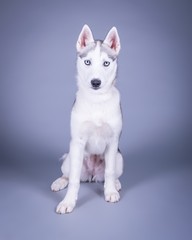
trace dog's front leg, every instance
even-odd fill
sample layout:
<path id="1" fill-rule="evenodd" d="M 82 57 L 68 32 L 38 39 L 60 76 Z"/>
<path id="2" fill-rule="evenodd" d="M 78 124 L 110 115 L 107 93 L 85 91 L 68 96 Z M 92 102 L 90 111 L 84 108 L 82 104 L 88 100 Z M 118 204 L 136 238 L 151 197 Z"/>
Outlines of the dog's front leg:
<path id="1" fill-rule="evenodd" d="M 67 192 L 65 198 L 61 201 L 57 207 L 56 212 L 59 213 L 67 213 L 72 212 L 76 204 L 80 183 L 80 178 L 82 166 L 83 159 L 84 153 L 84 142 L 78 139 L 79 140 L 72 140 L 70 144 L 70 150 L 69 154 L 70 158 L 70 166 L 69 183 Z"/>
<path id="2" fill-rule="evenodd" d="M 116 188 L 115 183 L 115 175 L 116 157 L 118 149 L 118 140 L 116 139 L 114 139 L 108 146 L 106 150 L 105 157 L 105 179 L 104 188 L 105 200 L 108 202 L 115 202 L 119 201 L 120 197 L 119 193 Z"/>

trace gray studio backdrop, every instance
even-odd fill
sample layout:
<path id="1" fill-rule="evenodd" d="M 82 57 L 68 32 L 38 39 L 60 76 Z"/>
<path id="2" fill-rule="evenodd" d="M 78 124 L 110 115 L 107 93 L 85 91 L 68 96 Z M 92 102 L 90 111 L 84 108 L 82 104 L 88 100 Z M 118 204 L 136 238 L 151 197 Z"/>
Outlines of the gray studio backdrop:
<path id="1" fill-rule="evenodd" d="M 122 48 L 119 58 L 118 80 L 117 85 L 121 93 L 124 126 L 120 144 L 125 160 L 125 170 L 122 180 L 126 190 L 123 195 L 125 200 L 131 187 L 166 169 L 170 169 L 176 166 L 187 166 L 191 176 L 191 107 L 191 15 L 192 9 L 191 2 L 186 0 L 157 0 L 81 1 L 25 1 L 1 0 L 0 5 L 0 146 L 0 174 L 2 188 L 5 198 L 0 197 L 4 205 L 0 219 L 0 224 L 4 230 L 0 229 L 0 239 L 34 239 L 27 235 L 30 231 L 29 223 L 22 233 L 18 231 L 19 227 L 14 225 L 14 238 L 9 230 L 9 218 L 13 217 L 23 223 L 30 220 L 25 220 L 25 203 L 17 210 L 10 202 L 18 196 L 17 188 L 10 187 L 13 183 L 26 181 L 26 195 L 32 187 L 35 195 L 35 186 L 40 186 L 38 190 L 46 195 L 46 199 L 53 199 L 53 195 L 49 194 L 49 185 L 60 173 L 58 160 L 64 152 L 68 151 L 70 136 L 70 112 L 75 96 L 76 86 L 75 77 L 76 41 L 82 26 L 87 22 L 96 38 L 103 39 L 110 28 L 116 26 L 120 36 Z M 157 221 L 156 230 L 161 237 L 157 238 L 155 232 L 148 227 L 145 232 L 145 216 L 137 231 L 137 224 L 133 227 L 126 226 L 118 233 L 124 240 L 127 232 L 129 239 L 176 239 L 182 235 L 184 240 L 189 239 L 191 215 L 191 207 L 188 200 L 192 198 L 191 191 L 187 188 L 186 192 L 182 192 L 186 198 L 182 203 L 187 209 L 181 213 L 181 222 L 177 222 L 178 228 L 173 226 L 171 230 L 159 230 Z M 48 225 L 59 220 L 54 212 L 54 208 L 61 199 L 61 195 L 49 205 Z M 34 238 L 41 236 L 52 239 L 55 235 L 42 233 Z M 12 214 L 4 209 L 7 203 L 12 206 L 11 210 Z M 39 207 L 28 204 L 31 211 Z M 35 232 L 46 227 L 42 224 Z M 119 221 L 127 217 L 123 216 L 118 216 Z M 57 234 L 62 230 L 54 229 Z M 142 234 L 143 238 L 138 235 L 139 230 Z M 81 208 L 86 209 L 86 202 Z M 63 235 L 56 235 L 59 240 Z M 191 177 L 187 177 L 187 185 Z M 160 225 L 164 221 L 162 216 Z M 171 215 L 176 210 L 172 209 Z M 46 205 L 44 198 L 42 202 Z"/>

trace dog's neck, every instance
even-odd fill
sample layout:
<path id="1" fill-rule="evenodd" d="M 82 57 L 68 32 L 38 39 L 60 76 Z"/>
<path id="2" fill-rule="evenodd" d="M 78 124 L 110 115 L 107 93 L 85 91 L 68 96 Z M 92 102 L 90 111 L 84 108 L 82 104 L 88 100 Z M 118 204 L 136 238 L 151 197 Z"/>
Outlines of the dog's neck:
<path id="1" fill-rule="evenodd" d="M 113 98 L 118 94 L 118 91 L 116 87 L 114 86 L 113 86 L 106 92 L 97 92 L 98 90 L 91 90 L 84 89 L 82 88 L 78 89 L 76 96 L 78 98 L 80 98 L 86 101 L 86 102 L 95 103 L 101 104 L 107 101 L 108 101 Z"/>

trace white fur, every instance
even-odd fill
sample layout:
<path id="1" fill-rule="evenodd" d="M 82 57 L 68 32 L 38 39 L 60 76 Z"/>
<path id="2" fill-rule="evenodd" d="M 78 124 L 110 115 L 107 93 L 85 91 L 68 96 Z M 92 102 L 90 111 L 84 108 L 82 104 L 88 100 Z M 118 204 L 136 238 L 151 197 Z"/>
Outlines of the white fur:
<path id="1" fill-rule="evenodd" d="M 75 207 L 79 189 L 80 181 L 104 181 L 104 188 L 105 200 L 109 202 L 117 202 L 121 198 L 118 191 L 122 188 L 119 179 L 123 169 L 123 159 L 121 154 L 118 150 L 119 139 L 122 127 L 122 118 L 120 106 L 120 97 L 119 92 L 115 86 L 117 67 L 117 56 L 120 50 L 120 40 L 115 26 L 108 33 L 104 41 L 94 41 L 92 33 L 89 27 L 85 25 L 80 34 L 76 46 L 78 54 L 77 59 L 77 80 L 78 90 L 76 96 L 76 100 L 73 107 L 71 115 L 71 137 L 69 153 L 63 156 L 62 172 L 63 176 L 54 181 L 51 188 L 54 192 L 63 189 L 68 185 L 68 189 L 65 198 L 58 205 L 56 211 L 59 213 L 67 213 L 72 211 Z M 96 83 L 91 82 L 96 79 L 99 80 L 99 86 L 95 86 Z"/>

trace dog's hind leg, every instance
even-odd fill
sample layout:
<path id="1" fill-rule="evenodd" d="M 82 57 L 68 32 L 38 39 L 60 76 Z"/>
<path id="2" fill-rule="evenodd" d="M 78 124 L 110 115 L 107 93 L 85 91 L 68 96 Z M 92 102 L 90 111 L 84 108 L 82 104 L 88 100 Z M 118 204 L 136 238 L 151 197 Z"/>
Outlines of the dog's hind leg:
<path id="1" fill-rule="evenodd" d="M 62 176 L 61 177 L 56 179 L 52 184 L 51 186 L 51 190 L 55 192 L 58 191 L 62 190 L 63 189 L 68 185 L 68 177 L 67 179 L 64 175 Z"/>
<path id="2" fill-rule="evenodd" d="M 63 163 L 61 169 L 63 174 L 62 176 L 54 181 L 51 186 L 51 190 L 57 192 L 55 191 L 59 191 L 65 188 L 66 187 L 67 187 L 69 180 L 68 181 L 69 173 L 69 159 L 68 154 L 66 154 L 62 157 Z"/>

